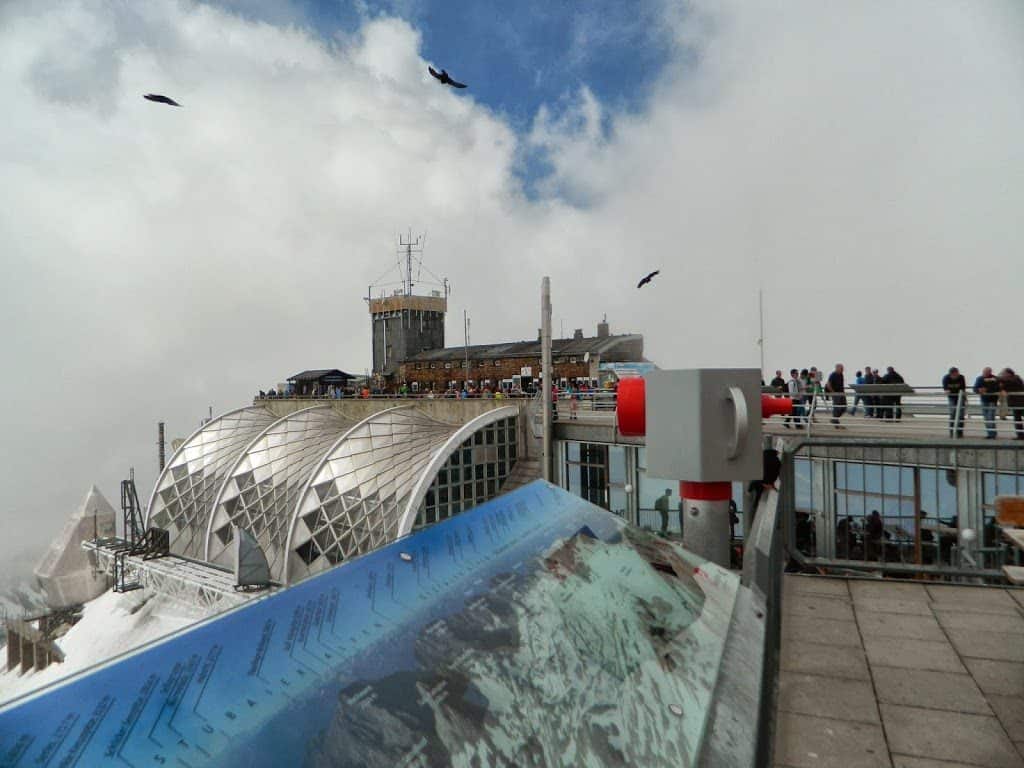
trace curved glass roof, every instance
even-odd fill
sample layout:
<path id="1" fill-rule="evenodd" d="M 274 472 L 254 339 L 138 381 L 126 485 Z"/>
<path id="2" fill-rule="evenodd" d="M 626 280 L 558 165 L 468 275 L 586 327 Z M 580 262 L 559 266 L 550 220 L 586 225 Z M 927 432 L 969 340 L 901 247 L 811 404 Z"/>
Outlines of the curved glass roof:
<path id="1" fill-rule="evenodd" d="M 296 509 L 288 544 L 289 561 L 285 581 L 292 581 L 328 568 L 348 558 L 371 551 L 397 538 L 400 512 L 426 466 L 460 427 L 433 419 L 408 405 L 380 412 L 362 421 L 334 444 L 313 473 Z"/>
<path id="2" fill-rule="evenodd" d="M 340 415 L 331 405 L 323 404 L 292 413 L 271 424 L 244 450 L 227 473 L 210 518 L 206 540 L 205 557 L 207 561 L 230 566 L 232 533 L 231 524 L 245 528 L 256 538 L 267 557 L 273 579 L 283 579 L 285 560 L 283 556 L 291 517 L 300 492 L 305 486 L 310 473 L 332 444 L 356 423 Z"/>
<path id="3" fill-rule="evenodd" d="M 170 546 L 173 553 L 195 558 L 203 557 L 210 512 L 227 473 L 245 447 L 278 418 L 269 410 L 262 407 L 247 407 L 225 413 L 200 427 L 173 454 L 157 480 L 148 505 L 146 525 L 167 529 L 170 533 Z"/>
<path id="4" fill-rule="evenodd" d="M 156 485 L 148 507 L 147 524 L 170 530 L 172 553 L 232 567 L 232 524 L 251 533 L 267 557 L 273 580 L 287 584 L 327 569 L 349 558 L 366 553 L 409 533 L 440 469 L 455 477 L 449 460 L 459 452 L 461 469 L 477 503 L 494 496 L 515 459 L 512 453 L 499 474 L 484 474 L 484 465 L 498 448 L 491 445 L 495 424 L 517 416 L 516 406 L 501 406 L 460 425 L 436 420 L 409 404 L 380 411 L 358 422 L 344 417 L 333 405 L 324 403 L 277 418 L 265 406 L 234 410 L 202 426 L 175 452 Z M 429 523 L 473 506 L 452 504 Z M 479 483 L 470 479 L 471 470 L 478 469 Z"/>

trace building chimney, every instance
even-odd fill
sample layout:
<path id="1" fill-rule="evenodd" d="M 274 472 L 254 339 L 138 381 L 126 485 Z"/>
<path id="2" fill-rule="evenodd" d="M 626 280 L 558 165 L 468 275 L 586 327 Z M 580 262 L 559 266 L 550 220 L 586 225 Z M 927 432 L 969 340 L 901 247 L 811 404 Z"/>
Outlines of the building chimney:
<path id="1" fill-rule="evenodd" d="M 580 341 L 578 340 L 583 340 L 584 336 L 583 335 L 583 330 L 578 328 L 574 330 L 573 336 L 573 340 Z"/>
<path id="2" fill-rule="evenodd" d="M 600 323 L 597 324 L 597 338 L 605 338 L 609 337 L 610 333 L 606 315 L 605 315 Z"/>

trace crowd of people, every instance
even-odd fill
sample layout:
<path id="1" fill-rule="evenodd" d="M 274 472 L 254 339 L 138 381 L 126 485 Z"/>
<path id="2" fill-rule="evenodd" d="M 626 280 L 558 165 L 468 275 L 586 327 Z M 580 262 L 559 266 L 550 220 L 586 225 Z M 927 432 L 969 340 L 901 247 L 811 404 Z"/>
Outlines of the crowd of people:
<path id="1" fill-rule="evenodd" d="M 905 385 L 905 379 L 890 365 L 884 374 L 869 366 L 857 371 L 851 388 L 854 394 L 852 407 L 848 410 L 847 387 L 844 364 L 839 363 L 826 377 L 815 367 L 791 370 L 787 380 L 778 369 L 768 387 L 781 396 L 793 398 L 793 414 L 785 419 L 785 428 L 804 429 L 810 416 L 809 407 L 815 398 L 828 399 L 831 405 L 831 422 L 836 429 L 843 429 L 841 419 L 847 412 L 855 416 L 861 407 L 865 417 L 896 421 L 903 419 L 901 385 Z M 1001 418 L 1006 419 L 1012 414 L 1016 439 L 1024 441 L 1024 381 L 1012 368 L 1006 367 L 997 375 L 987 365 L 969 387 L 964 375 L 954 365 L 942 379 L 941 386 L 947 397 L 949 410 L 949 437 L 962 438 L 971 395 L 977 395 L 988 439 L 996 439 L 996 410 L 1003 409 Z M 890 391 L 861 391 L 861 385 L 893 385 Z"/>

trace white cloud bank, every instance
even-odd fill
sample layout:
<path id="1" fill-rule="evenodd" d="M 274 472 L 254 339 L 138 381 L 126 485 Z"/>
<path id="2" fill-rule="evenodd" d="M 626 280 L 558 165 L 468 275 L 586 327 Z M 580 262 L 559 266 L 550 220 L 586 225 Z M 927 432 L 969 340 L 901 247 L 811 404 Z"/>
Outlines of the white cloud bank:
<path id="1" fill-rule="evenodd" d="M 766 289 L 769 366 L 895 364 L 912 381 L 936 382 L 946 366 L 1024 365 L 1019 337 L 1024 280 L 1020 215 L 1024 194 L 1024 13 L 1018 3 L 714 3 L 664 13 L 679 47 L 640 114 L 609 114 L 585 87 L 570 114 L 540 113 L 530 136 L 519 136 L 467 92 L 454 93 L 428 80 L 416 30 L 393 17 L 368 20 L 358 34 L 329 46 L 302 30 L 246 21 L 207 6 L 159 0 L 146 4 L 42 3 L 0 8 L 0 320 L 4 425 L 0 439 L 0 547 L 42 545 L 91 481 L 113 496 L 130 463 L 138 466 L 141 495 L 147 496 L 155 474 L 155 421 L 166 420 L 171 437 L 189 433 L 210 404 L 221 412 L 305 366 L 365 367 L 369 354 L 365 288 L 389 263 L 398 231 L 428 229 L 427 264 L 453 282 L 452 316 L 470 309 L 475 342 L 532 336 L 538 324 L 539 277 L 553 276 L 556 325 L 590 328 L 607 311 L 614 330 L 644 332 L 649 356 L 664 366 L 757 365 L 756 288 Z M 555 168 L 542 199 L 526 199 L 514 174 L 516 157 L 527 147 L 546 149 Z M 141 100 L 148 91 L 164 92 L 185 104 L 180 111 Z M 635 280 L 651 268 L 663 269 L 655 285 L 638 295 Z"/>

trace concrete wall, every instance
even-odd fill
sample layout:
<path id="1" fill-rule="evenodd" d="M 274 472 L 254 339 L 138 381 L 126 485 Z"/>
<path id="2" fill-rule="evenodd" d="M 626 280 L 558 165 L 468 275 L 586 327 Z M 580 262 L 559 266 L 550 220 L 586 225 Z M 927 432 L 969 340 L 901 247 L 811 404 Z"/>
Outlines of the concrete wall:
<path id="1" fill-rule="evenodd" d="M 521 416 L 530 401 L 525 399 L 495 399 L 477 398 L 462 400 L 451 398 L 428 399 L 423 398 L 364 399 L 358 398 L 347 398 L 338 400 L 318 399 L 277 399 L 255 400 L 254 405 L 267 408 L 279 418 L 312 405 L 330 405 L 346 418 L 357 421 L 389 408 L 412 405 L 432 418 L 454 424 L 463 424 L 481 414 L 502 406 L 519 405 Z"/>

